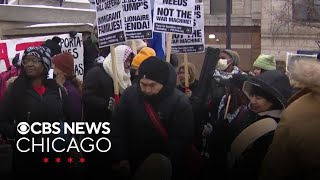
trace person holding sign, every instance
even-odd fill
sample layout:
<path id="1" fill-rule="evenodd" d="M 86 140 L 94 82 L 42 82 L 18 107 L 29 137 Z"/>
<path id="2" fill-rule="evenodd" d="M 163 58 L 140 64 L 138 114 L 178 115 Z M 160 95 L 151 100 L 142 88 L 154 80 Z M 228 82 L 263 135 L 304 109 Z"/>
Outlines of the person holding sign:
<path id="1" fill-rule="evenodd" d="M 227 81 L 227 80 L 231 78 L 233 74 L 241 74 L 241 73 L 240 69 L 236 66 L 239 64 L 240 60 L 239 54 L 235 51 L 229 50 L 223 50 L 219 55 L 219 60 L 217 64 L 216 68 L 213 74 L 213 77 L 211 81 L 210 90 L 212 109 L 218 109 L 220 101 L 225 94 L 225 88 Z M 212 113 L 212 117 L 217 117 L 217 111 L 216 111 Z"/>
<path id="2" fill-rule="evenodd" d="M 95 67 L 90 70 L 84 80 L 83 87 L 83 95 L 85 118 L 88 121 L 93 121 L 101 119 L 108 121 L 110 121 L 111 113 L 108 109 L 109 103 L 110 98 L 113 98 L 114 93 L 113 84 L 113 71 L 111 63 L 111 52 L 104 61 Z M 118 76 L 120 94 L 122 94 L 125 89 L 131 85 L 130 74 L 130 68 L 133 57 L 134 56 L 131 48 L 125 45 L 120 45 L 115 48 L 115 50 L 117 67 L 116 71 Z"/>
<path id="3" fill-rule="evenodd" d="M 210 176 L 212 175 L 212 168 L 215 169 L 214 176 L 219 177 L 222 179 L 226 179 L 228 175 L 228 166 L 227 162 L 229 149 L 231 143 L 230 136 L 230 132 L 238 122 L 240 120 L 247 116 L 249 112 L 248 108 L 247 108 L 249 101 L 247 97 L 242 90 L 243 83 L 247 80 L 248 76 L 240 74 L 233 74 L 226 84 L 226 94 L 222 98 L 220 102 L 219 106 L 217 110 L 217 116 L 213 117 L 214 123 L 210 123 L 206 124 L 202 133 L 203 136 L 207 136 L 208 151 L 209 157 L 209 163 L 208 167 L 212 167 L 206 171 L 206 174 Z"/>
<path id="4" fill-rule="evenodd" d="M 111 52 L 103 62 L 98 64 L 90 70 L 84 78 L 83 87 L 84 116 L 86 122 L 110 122 L 113 108 L 110 107 L 110 102 L 113 107 L 114 99 L 113 71 L 111 63 Z M 131 48 L 124 45 L 120 45 L 115 48 L 115 55 L 117 66 L 116 73 L 117 71 L 120 94 L 121 95 L 125 89 L 131 85 L 130 76 L 130 70 L 129 70 L 133 56 Z M 86 154 L 87 158 L 92 160 L 85 165 L 87 165 L 86 169 L 90 172 L 104 173 L 108 174 L 109 170 L 111 170 L 111 165 L 109 162 L 109 153 L 103 153 L 97 151 Z M 95 140 L 106 136 L 103 134 L 99 134 L 92 137 Z M 101 164 L 105 164 L 107 166 L 101 166 Z"/>
<path id="5" fill-rule="evenodd" d="M 124 169 L 128 172 L 135 173 L 138 168 L 148 157 L 154 153 L 160 153 L 171 159 L 172 167 L 172 179 L 188 179 L 189 172 L 187 169 L 187 149 L 191 146 L 193 139 L 194 124 L 192 110 L 190 103 L 187 97 L 175 88 L 176 84 L 176 74 L 174 68 L 168 63 L 156 57 L 152 56 L 145 60 L 139 67 L 139 83 L 126 89 L 121 98 L 119 105 L 116 109 L 114 116 L 111 122 L 111 136 L 112 146 L 111 151 L 113 160 L 117 163 L 118 170 Z"/>
<path id="6" fill-rule="evenodd" d="M 192 95 L 192 91 L 193 93 L 196 89 L 198 85 L 198 81 L 195 76 L 195 69 L 196 71 L 195 65 L 189 62 L 187 63 L 188 67 L 188 72 L 189 86 L 187 92 L 186 92 L 185 88 L 185 70 L 184 68 L 185 64 L 183 63 L 179 66 L 178 71 L 178 77 L 180 81 L 180 83 L 177 87 L 180 91 L 185 92 L 188 97 L 190 98 Z"/>

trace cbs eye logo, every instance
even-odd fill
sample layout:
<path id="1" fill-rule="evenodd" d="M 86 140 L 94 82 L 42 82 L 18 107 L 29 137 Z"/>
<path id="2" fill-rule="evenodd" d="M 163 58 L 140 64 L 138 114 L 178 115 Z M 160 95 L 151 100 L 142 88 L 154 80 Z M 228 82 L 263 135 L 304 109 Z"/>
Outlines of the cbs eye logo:
<path id="1" fill-rule="evenodd" d="M 20 133 L 18 134 L 25 135 L 30 131 L 30 127 L 28 123 L 26 122 L 20 122 L 17 126 L 17 131 Z"/>

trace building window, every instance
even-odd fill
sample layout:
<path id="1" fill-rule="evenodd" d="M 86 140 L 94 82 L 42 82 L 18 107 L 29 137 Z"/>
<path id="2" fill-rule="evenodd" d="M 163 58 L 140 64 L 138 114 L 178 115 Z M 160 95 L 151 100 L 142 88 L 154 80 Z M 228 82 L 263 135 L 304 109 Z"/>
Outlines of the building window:
<path id="1" fill-rule="evenodd" d="M 210 0 L 210 14 L 213 15 L 226 14 L 226 0 Z M 231 2 L 231 13 L 232 11 L 232 0 Z"/>
<path id="2" fill-rule="evenodd" d="M 293 19 L 299 21 L 318 22 L 320 22 L 320 0 L 293 0 L 293 6 L 292 4 L 293 10 Z"/>

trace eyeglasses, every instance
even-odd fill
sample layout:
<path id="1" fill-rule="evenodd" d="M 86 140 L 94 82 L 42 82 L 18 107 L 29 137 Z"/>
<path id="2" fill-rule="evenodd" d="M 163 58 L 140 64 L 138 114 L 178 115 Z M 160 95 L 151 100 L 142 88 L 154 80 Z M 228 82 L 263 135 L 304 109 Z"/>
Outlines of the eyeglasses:
<path id="1" fill-rule="evenodd" d="M 185 74 L 185 72 L 178 71 L 177 75 L 178 74 Z M 189 72 L 188 74 L 190 74 Z"/>
<path id="2" fill-rule="evenodd" d="M 35 64 L 40 63 L 40 59 L 39 59 L 35 57 L 31 57 L 31 58 L 26 57 L 26 58 L 22 60 L 22 65 L 24 66 L 28 64 L 28 63 Z"/>

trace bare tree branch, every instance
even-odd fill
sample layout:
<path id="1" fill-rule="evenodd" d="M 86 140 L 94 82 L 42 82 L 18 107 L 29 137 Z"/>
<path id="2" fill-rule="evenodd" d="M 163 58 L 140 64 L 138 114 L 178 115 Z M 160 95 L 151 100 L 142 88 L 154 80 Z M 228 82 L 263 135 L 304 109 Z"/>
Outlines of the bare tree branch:
<path id="1" fill-rule="evenodd" d="M 309 28 L 316 28 L 320 29 L 320 16 L 319 11 L 320 5 L 315 6 L 315 0 L 286 0 L 284 1 L 280 1 L 282 2 L 280 6 L 276 8 L 275 9 L 273 4 L 271 9 L 266 9 L 267 13 L 271 15 L 272 18 L 271 31 L 272 34 L 278 34 L 280 29 L 281 28 L 290 25 L 293 27 L 297 26 L 301 26 Z"/>

